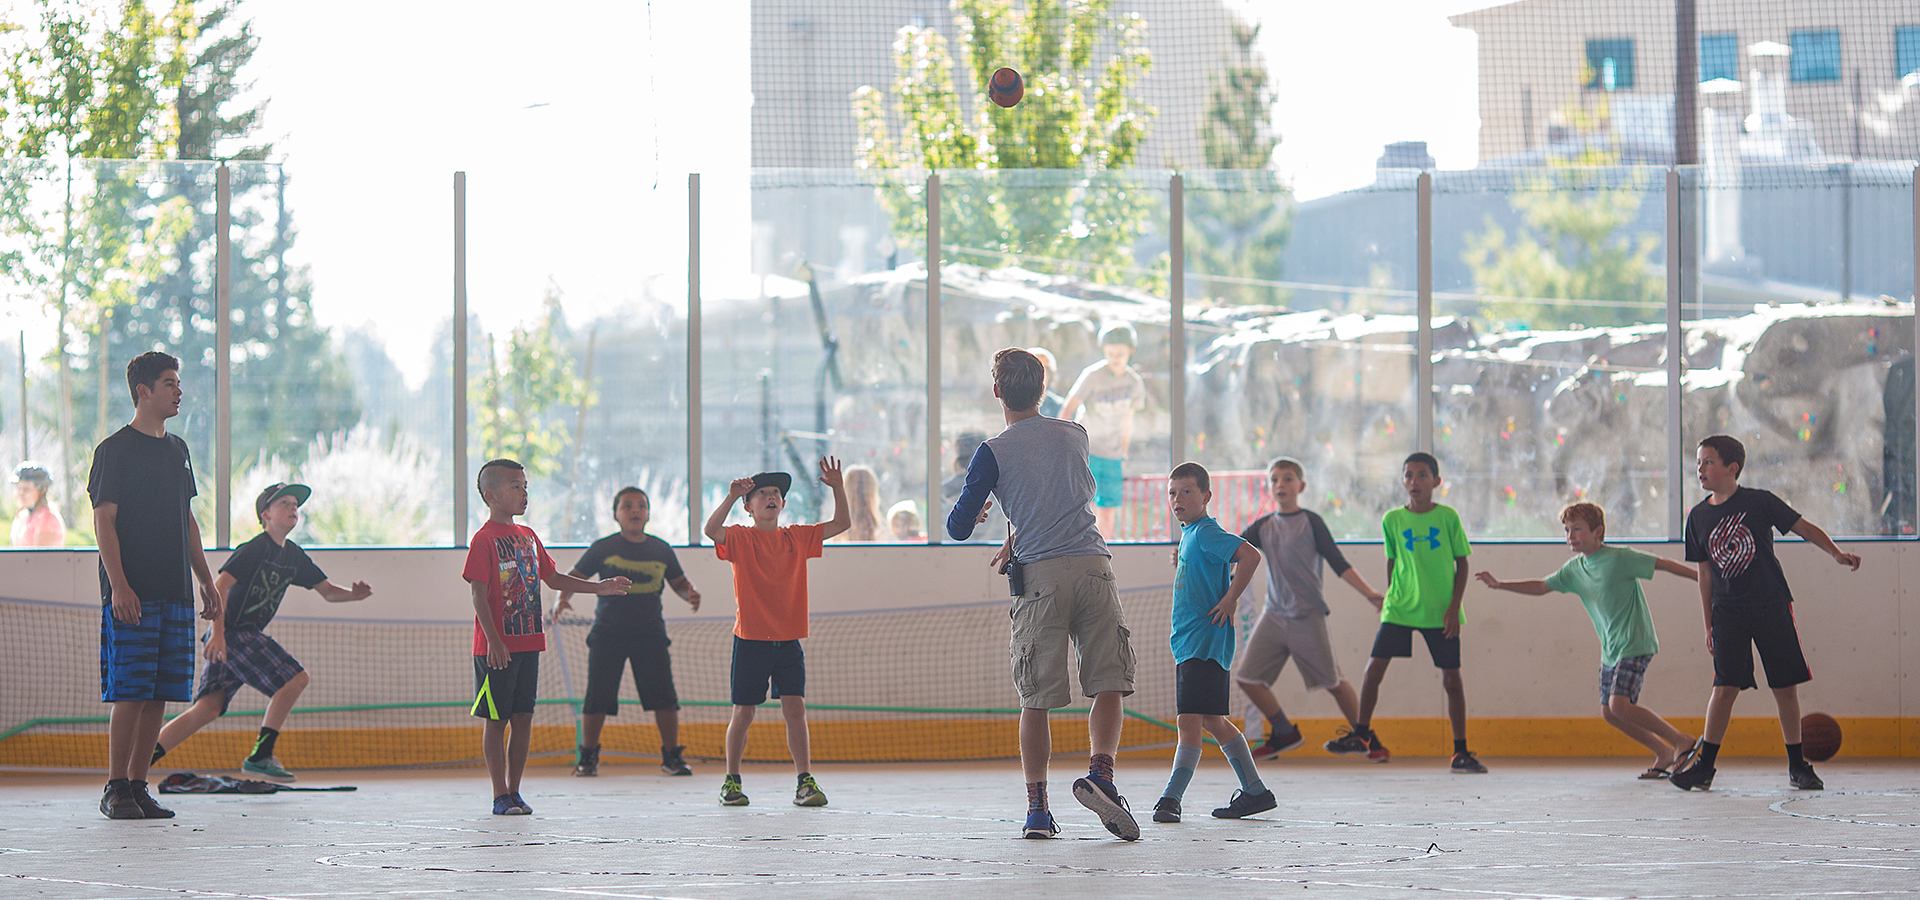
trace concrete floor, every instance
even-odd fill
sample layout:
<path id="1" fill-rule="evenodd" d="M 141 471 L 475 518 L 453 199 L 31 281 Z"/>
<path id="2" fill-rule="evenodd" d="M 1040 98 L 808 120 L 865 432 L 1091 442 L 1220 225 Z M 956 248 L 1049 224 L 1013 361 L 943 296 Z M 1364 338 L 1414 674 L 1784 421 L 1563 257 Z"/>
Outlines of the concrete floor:
<path id="1" fill-rule="evenodd" d="M 0 898 L 430 898 L 441 895 L 651 898 L 886 897 L 937 891 L 948 897 L 1218 897 L 1495 898 L 1920 896 L 1920 760 L 1838 761 L 1821 766 L 1828 791 L 1792 792 L 1779 762 L 1724 760 L 1713 792 L 1685 794 L 1661 782 L 1637 782 L 1633 760 L 1489 760 L 1490 776 L 1452 776 L 1439 761 L 1406 760 L 1375 767 L 1344 760 L 1286 760 L 1263 768 L 1283 803 L 1274 813 L 1239 822 L 1211 820 L 1204 811 L 1225 800 L 1235 784 L 1223 761 L 1209 758 L 1187 794 L 1187 823 L 1159 826 L 1147 820 L 1166 773 L 1157 763 L 1123 762 L 1118 781 L 1140 816 L 1145 837 L 1135 845 L 1112 840 L 1067 792 L 1078 761 L 1058 759 L 1052 788 L 1062 839 L 1026 842 L 1016 836 L 1023 801 L 1016 765 L 821 766 L 815 771 L 832 804 L 819 810 L 790 806 L 791 767 L 750 767 L 745 785 L 755 804 L 741 810 L 716 805 L 720 767 L 701 763 L 692 779 L 665 778 L 649 766 L 609 765 L 600 779 L 575 779 L 556 769 L 536 770 L 522 790 L 536 811 L 531 817 L 491 817 L 483 773 L 472 771 L 301 772 L 303 785 L 358 784 L 359 792 L 162 797 L 179 815 L 173 820 L 114 822 L 96 812 L 99 777 L 0 774 Z"/>

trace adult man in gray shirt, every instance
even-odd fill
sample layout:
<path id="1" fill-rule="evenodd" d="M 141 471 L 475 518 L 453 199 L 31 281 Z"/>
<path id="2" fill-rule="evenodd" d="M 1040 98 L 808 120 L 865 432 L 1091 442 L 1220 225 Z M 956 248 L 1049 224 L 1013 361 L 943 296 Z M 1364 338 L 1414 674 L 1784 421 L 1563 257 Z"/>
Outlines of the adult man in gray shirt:
<path id="1" fill-rule="evenodd" d="M 1138 840 L 1139 829 L 1112 780 L 1122 721 L 1121 698 L 1133 692 L 1135 663 L 1106 548 L 1088 506 L 1094 493 L 1086 429 L 1075 423 L 1038 414 L 1046 380 L 1040 360 L 1025 350 L 1009 348 L 994 355 L 994 394 L 1002 402 L 1007 429 L 980 446 L 970 462 L 965 487 L 948 516 L 947 531 L 954 540 L 967 540 L 995 497 L 1016 531 L 992 562 L 1010 566 L 1018 588 L 1013 602 L 1010 650 L 1013 679 L 1021 701 L 1020 750 L 1029 803 L 1024 837 L 1048 838 L 1059 832 L 1045 800 L 1051 741 L 1048 711 L 1070 705 L 1069 640 L 1077 650 L 1081 688 L 1093 701 L 1089 722 L 1091 752 L 1088 776 L 1074 781 L 1074 798 L 1098 814 L 1104 827 L 1126 841 Z"/>

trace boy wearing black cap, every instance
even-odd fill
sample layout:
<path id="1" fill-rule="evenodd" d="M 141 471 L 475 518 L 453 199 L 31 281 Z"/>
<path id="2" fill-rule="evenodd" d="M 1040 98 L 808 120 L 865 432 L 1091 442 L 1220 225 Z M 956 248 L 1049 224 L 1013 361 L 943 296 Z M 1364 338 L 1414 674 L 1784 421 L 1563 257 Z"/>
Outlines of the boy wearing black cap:
<path id="1" fill-rule="evenodd" d="M 357 601 L 371 595 L 369 584 L 356 580 L 349 589 L 333 585 L 302 549 L 287 537 L 299 523 L 299 508 L 312 493 L 306 485 L 275 483 L 262 490 L 256 501 L 256 514 L 265 531 L 236 549 L 221 568 L 213 586 L 225 598 L 224 615 L 214 620 L 202 653 L 208 662 L 194 705 L 163 727 L 154 750 L 154 762 L 225 712 L 232 696 L 243 684 L 252 686 L 271 697 L 253 751 L 240 765 L 243 772 L 283 783 L 296 779 L 275 757 L 275 742 L 290 710 L 311 680 L 303 666 L 262 630 L 276 615 L 289 584 L 311 589 L 329 602 Z"/>
<path id="2" fill-rule="evenodd" d="M 741 789 L 740 770 L 750 725 L 771 684 L 772 696 L 780 700 L 786 725 L 787 743 L 799 777 L 793 804 L 811 807 L 826 806 L 827 799 L 810 773 L 810 743 L 805 717 L 805 663 L 800 641 L 807 636 L 808 606 L 806 560 L 821 556 L 823 542 L 849 530 L 850 516 L 838 458 L 826 457 L 819 461 L 819 481 L 833 491 L 835 516 L 822 524 L 778 526 L 792 479 L 786 472 L 763 473 L 732 481 L 727 499 L 711 513 L 703 531 L 714 544 L 718 558 L 732 563 L 737 612 L 731 666 L 733 711 L 725 741 L 727 771 L 720 796 L 723 806 L 747 806 L 748 798 Z M 753 525 L 723 525 L 735 501 L 742 500 Z"/>
<path id="3" fill-rule="evenodd" d="M 1089 443 L 1089 466 L 1095 481 L 1094 507 L 1097 528 L 1104 539 L 1113 541 L 1116 512 L 1121 503 L 1124 468 L 1132 438 L 1135 413 L 1147 405 L 1147 390 L 1140 373 L 1129 364 L 1138 340 L 1132 327 L 1122 324 L 1105 329 L 1100 337 L 1104 359 L 1085 367 L 1073 385 L 1058 418 L 1072 420 L 1084 405 L 1086 413 L 1079 421 L 1086 430 Z"/>

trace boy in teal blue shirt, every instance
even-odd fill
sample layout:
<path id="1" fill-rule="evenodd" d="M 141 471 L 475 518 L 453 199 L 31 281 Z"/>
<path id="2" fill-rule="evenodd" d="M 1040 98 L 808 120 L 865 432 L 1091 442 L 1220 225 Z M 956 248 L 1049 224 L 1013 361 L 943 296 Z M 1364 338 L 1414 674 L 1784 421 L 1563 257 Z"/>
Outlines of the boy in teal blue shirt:
<path id="1" fill-rule="evenodd" d="M 1695 739 L 1678 730 L 1655 712 L 1636 704 L 1646 669 L 1659 645 L 1645 597 L 1638 582 L 1662 570 L 1696 581 L 1697 573 L 1685 563 L 1626 548 L 1605 545 L 1604 511 L 1594 503 L 1576 503 L 1565 508 L 1560 515 L 1570 547 L 1577 555 L 1544 580 L 1501 581 L 1485 570 L 1475 575 L 1490 588 L 1537 596 L 1551 592 L 1576 593 L 1586 608 L 1601 642 L 1600 694 L 1603 719 L 1656 754 L 1654 765 L 1639 776 L 1642 780 L 1664 779 L 1691 757 Z"/>
<path id="2" fill-rule="evenodd" d="M 1177 553 L 1170 645 L 1175 660 L 1178 741 L 1173 771 L 1164 794 L 1156 804 L 1153 820 L 1161 824 L 1181 821 L 1180 802 L 1202 754 L 1202 731 L 1214 735 L 1242 784 L 1226 806 L 1211 811 L 1215 818 L 1239 818 L 1273 809 L 1277 804 L 1273 794 L 1260 780 L 1244 737 L 1228 718 L 1231 690 L 1229 674 L 1235 646 L 1233 619 L 1239 599 L 1259 566 L 1260 554 L 1252 544 L 1222 529 L 1206 510 L 1211 497 L 1209 475 L 1201 465 L 1189 461 L 1175 468 L 1168 479 L 1171 514 L 1183 526 Z"/>
<path id="3" fill-rule="evenodd" d="M 1410 499 L 1405 506 L 1389 511 L 1382 520 L 1384 547 L 1389 567 L 1380 625 L 1364 676 L 1355 736 L 1367 739 L 1370 760 L 1384 762 L 1391 756 L 1369 727 L 1381 684 L 1392 657 L 1412 657 L 1412 635 L 1418 631 L 1426 643 L 1435 666 L 1441 670 L 1454 745 L 1451 769 L 1456 774 L 1481 774 L 1487 771 L 1466 746 L 1466 706 L 1460 669 L 1462 606 L 1471 549 L 1456 511 L 1432 499 L 1441 482 L 1438 460 L 1429 453 L 1415 452 L 1403 462 L 1403 486 Z"/>

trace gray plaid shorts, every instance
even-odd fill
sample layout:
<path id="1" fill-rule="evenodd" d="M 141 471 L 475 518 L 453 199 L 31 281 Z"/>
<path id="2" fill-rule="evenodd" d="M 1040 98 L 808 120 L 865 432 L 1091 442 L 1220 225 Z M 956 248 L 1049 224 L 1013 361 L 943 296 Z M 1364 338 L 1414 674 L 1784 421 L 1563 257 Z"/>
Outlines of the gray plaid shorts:
<path id="1" fill-rule="evenodd" d="M 1647 667 L 1654 655 L 1647 655 L 1622 658 L 1613 666 L 1602 666 L 1599 671 L 1599 688 L 1601 704 L 1607 706 L 1612 695 L 1626 696 L 1629 702 L 1636 703 L 1641 689 Z"/>
<path id="2" fill-rule="evenodd" d="M 252 686 L 270 697 L 303 670 L 303 666 L 272 638 L 256 631 L 230 631 L 225 635 L 226 655 L 224 662 L 209 663 L 202 676 L 201 687 L 195 699 L 215 692 L 224 696 L 223 709 L 242 685 Z"/>

